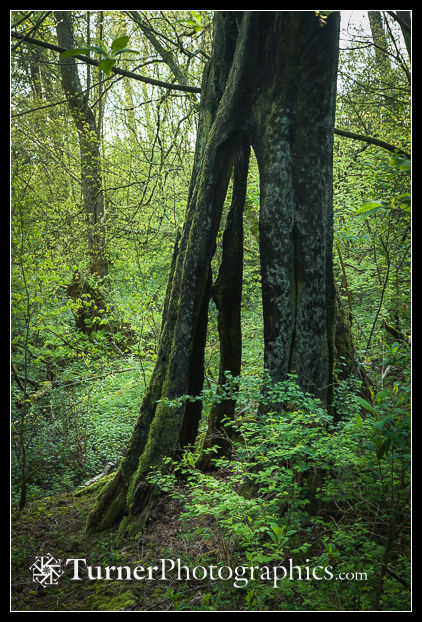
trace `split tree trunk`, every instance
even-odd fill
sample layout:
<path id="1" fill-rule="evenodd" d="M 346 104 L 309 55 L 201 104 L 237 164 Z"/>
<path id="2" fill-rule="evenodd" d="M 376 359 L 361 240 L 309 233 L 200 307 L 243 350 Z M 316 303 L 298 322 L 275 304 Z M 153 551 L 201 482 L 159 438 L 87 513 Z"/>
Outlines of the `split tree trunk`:
<path id="1" fill-rule="evenodd" d="M 212 296 L 218 311 L 218 329 L 220 348 L 220 355 L 218 384 L 221 388 L 227 381 L 226 372 L 230 372 L 232 377 L 238 377 L 241 372 L 242 348 L 241 323 L 241 309 L 243 262 L 243 214 L 245 202 L 250 148 L 249 144 L 239 151 L 237 160 L 234 165 L 232 201 L 225 226 L 222 245 L 222 259 L 217 278 L 212 290 Z M 207 424 L 207 431 L 201 449 L 201 453 L 197 464 L 198 468 L 205 469 L 211 467 L 211 459 L 216 457 L 216 453 L 211 454 L 208 450 L 217 446 L 217 457 L 229 456 L 231 445 L 231 430 L 224 425 L 224 418 L 233 419 L 236 400 L 232 398 L 214 402 L 211 406 Z"/>
<path id="2" fill-rule="evenodd" d="M 195 439 L 201 410 L 200 403 L 170 405 L 169 401 L 190 393 L 198 396 L 203 384 L 203 357 L 209 297 L 214 294 L 219 309 L 222 367 L 239 368 L 239 282 L 234 297 L 235 310 L 232 317 L 224 281 L 239 278 L 241 269 L 240 220 L 244 199 L 246 147 L 251 144 L 257 156 L 260 173 L 261 194 L 260 237 L 265 344 L 264 365 L 275 381 L 284 379 L 289 371 L 296 371 L 302 388 L 313 392 L 327 403 L 332 383 L 334 290 L 332 267 L 332 150 L 334 119 L 339 17 L 337 13 L 330 15 L 324 27 L 312 11 L 286 12 L 225 12 L 216 14 L 213 56 L 204 76 L 197 146 L 184 228 L 175 252 L 167 291 L 158 357 L 130 443 L 115 477 L 99 496 L 96 507 L 88 519 L 88 528 L 107 528 L 124 517 L 120 530 L 137 531 L 142 527 L 151 507 L 154 492 L 145 479 L 151 467 L 161 464 L 164 457 L 174 457 L 184 444 Z M 238 187 L 225 233 L 224 264 L 213 290 L 210 281 L 210 268 L 227 188 L 233 166 L 237 162 Z M 230 253 L 237 254 L 238 266 L 230 266 Z"/>

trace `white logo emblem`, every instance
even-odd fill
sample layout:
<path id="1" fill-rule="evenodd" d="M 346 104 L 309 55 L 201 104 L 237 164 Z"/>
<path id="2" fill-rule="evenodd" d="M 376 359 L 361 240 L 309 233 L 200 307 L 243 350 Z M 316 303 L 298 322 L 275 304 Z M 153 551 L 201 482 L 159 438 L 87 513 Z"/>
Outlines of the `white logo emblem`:
<path id="1" fill-rule="evenodd" d="M 50 553 L 46 556 L 37 556 L 35 561 L 29 568 L 32 572 L 34 582 L 41 584 L 44 588 L 48 585 L 56 585 L 60 577 L 64 572 L 61 568 L 61 559 L 56 560 Z"/>

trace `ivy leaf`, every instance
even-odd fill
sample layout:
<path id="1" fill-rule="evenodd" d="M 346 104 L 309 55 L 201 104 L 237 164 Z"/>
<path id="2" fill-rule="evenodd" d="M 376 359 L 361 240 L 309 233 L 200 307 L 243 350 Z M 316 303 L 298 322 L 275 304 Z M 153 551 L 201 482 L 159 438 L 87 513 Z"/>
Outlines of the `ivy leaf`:
<path id="1" fill-rule="evenodd" d="M 95 45 L 90 45 L 85 48 L 88 49 L 86 50 L 95 52 L 101 55 L 106 55 L 107 53 L 105 47 L 101 44 L 97 46 Z"/>
<path id="2" fill-rule="evenodd" d="M 138 51 L 136 50 L 131 49 L 127 48 L 124 48 L 124 49 L 116 51 L 115 54 L 116 55 L 122 54 L 125 53 L 136 53 L 137 55 Z"/>
<path id="3" fill-rule="evenodd" d="M 101 55 L 106 55 L 105 49 L 99 46 L 89 45 L 88 46 L 68 49 L 60 53 L 61 58 L 72 57 L 79 55 L 87 55 L 90 51 L 95 52 Z"/>

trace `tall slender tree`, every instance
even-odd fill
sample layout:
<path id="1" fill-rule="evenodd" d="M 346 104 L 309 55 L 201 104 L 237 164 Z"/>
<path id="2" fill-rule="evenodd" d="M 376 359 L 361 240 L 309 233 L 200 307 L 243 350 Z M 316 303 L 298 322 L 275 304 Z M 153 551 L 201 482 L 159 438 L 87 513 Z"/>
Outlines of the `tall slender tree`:
<path id="1" fill-rule="evenodd" d="M 95 115 L 89 104 L 89 90 L 83 92 L 75 59 L 69 57 L 59 59 L 62 85 L 68 99 L 68 104 L 77 130 L 81 162 L 81 176 L 83 203 L 87 222 L 89 258 L 89 273 L 93 275 L 97 282 L 101 282 L 108 274 L 108 263 L 106 249 L 106 227 L 105 204 L 102 179 L 99 129 Z M 74 47 L 74 40 L 72 16 L 70 11 L 54 11 L 58 43 L 63 48 L 69 49 Z M 97 307 L 103 307 L 103 302 L 97 288 L 90 285 L 78 272 L 68 290 L 70 295 L 75 298 L 79 298 L 83 294 L 88 295 L 95 302 Z M 89 332 L 92 325 L 90 305 L 86 305 L 76 315 L 78 327 L 85 332 Z"/>

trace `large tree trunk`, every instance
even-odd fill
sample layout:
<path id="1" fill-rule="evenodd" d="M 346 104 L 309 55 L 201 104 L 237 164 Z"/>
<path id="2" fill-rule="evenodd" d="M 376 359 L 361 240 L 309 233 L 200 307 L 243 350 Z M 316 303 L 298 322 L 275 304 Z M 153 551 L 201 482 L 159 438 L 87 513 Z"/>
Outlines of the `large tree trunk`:
<path id="1" fill-rule="evenodd" d="M 258 159 L 261 188 L 261 212 L 260 233 L 265 340 L 265 366 L 274 380 L 284 379 L 289 371 L 297 371 L 301 386 L 327 401 L 332 382 L 334 289 L 332 270 L 332 218 L 331 173 L 339 15 L 330 15 L 324 27 L 312 11 L 294 12 L 229 12 L 216 14 L 213 58 L 205 73 L 196 153 L 184 229 L 174 257 L 166 299 L 158 357 L 129 446 L 114 479 L 101 494 L 88 521 L 88 528 L 107 528 L 126 515 L 121 527 L 137 531 L 143 525 L 151 506 L 153 491 L 145 480 L 149 470 L 167 456 L 175 456 L 182 444 L 195 438 L 200 414 L 200 404 L 188 409 L 186 403 L 168 404 L 191 391 L 198 394 L 202 385 L 207 306 L 211 291 L 210 268 L 227 188 L 233 165 L 248 144 L 252 144 Z M 225 321 L 238 327 L 238 313 L 230 319 L 226 295 L 220 287 L 223 280 L 232 278 L 231 269 L 223 268 L 214 293 L 220 305 L 220 335 L 227 335 Z M 238 336 L 222 338 L 222 367 L 226 365 L 224 345 L 240 343 Z M 238 218 L 243 206 L 241 199 L 229 218 Z M 227 248 L 235 253 L 236 243 L 227 239 Z M 228 366 L 237 367 L 238 354 Z"/>
<path id="2" fill-rule="evenodd" d="M 114 479 L 99 497 L 96 507 L 88 520 L 88 528 L 107 528 L 127 514 L 135 529 L 143 524 L 149 512 L 152 490 L 144 479 L 151 466 L 158 465 L 164 456 L 174 456 L 179 448 L 179 437 L 182 431 L 186 405 L 170 406 L 163 400 L 172 400 L 188 393 L 190 383 L 191 358 L 199 355 L 194 345 L 203 336 L 203 318 L 210 291 L 209 285 L 210 265 L 215 246 L 223 205 L 230 176 L 237 141 L 233 136 L 234 111 L 236 87 L 225 89 L 237 40 L 237 25 L 233 15 L 217 14 L 214 41 L 216 53 L 214 61 L 205 71 L 195 158 L 184 226 L 178 247 L 174 254 L 167 291 L 157 360 L 142 403 L 139 417 L 124 457 Z M 204 369 L 196 369 L 195 385 L 200 386 L 199 376 Z M 190 429 L 190 438 L 196 436 L 196 429 Z M 202 335 L 197 338 L 198 327 Z"/>
<path id="3" fill-rule="evenodd" d="M 256 55 L 256 65 L 252 70 L 261 82 L 254 109 L 255 129 L 253 143 L 259 166 L 261 195 L 260 218 L 260 241 L 264 326 L 264 365 L 274 381 L 284 380 L 288 372 L 296 372 L 301 389 L 315 394 L 328 404 L 332 387 L 334 288 L 332 262 L 333 215 L 332 210 L 332 154 L 338 49 L 338 16 L 332 14 L 323 28 L 311 12 L 280 12 L 273 17 L 266 13 L 263 18 L 269 21 L 265 43 Z"/>

